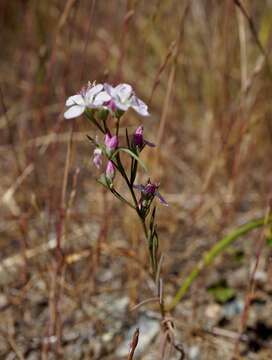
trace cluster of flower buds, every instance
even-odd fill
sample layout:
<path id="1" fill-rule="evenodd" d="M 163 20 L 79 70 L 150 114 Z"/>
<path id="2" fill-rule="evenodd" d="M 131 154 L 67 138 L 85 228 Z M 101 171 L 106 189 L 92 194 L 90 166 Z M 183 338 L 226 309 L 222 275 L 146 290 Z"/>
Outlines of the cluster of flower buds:
<path id="1" fill-rule="evenodd" d="M 156 146 L 144 138 L 144 129 L 143 125 L 138 126 L 132 135 L 128 135 L 128 131 L 126 128 L 125 136 L 121 137 L 119 133 L 119 128 L 122 115 L 131 108 L 139 114 L 143 116 L 148 116 L 149 114 L 147 105 L 137 97 L 131 86 L 127 84 L 120 84 L 116 86 L 105 84 L 88 83 L 79 93 L 68 98 L 65 104 L 68 108 L 64 114 L 65 119 L 71 119 L 83 115 L 99 130 L 104 139 L 100 141 L 98 135 L 94 138 L 87 136 L 94 146 L 93 157 L 93 164 L 100 172 L 98 182 L 104 186 L 117 198 L 135 210 L 141 221 L 148 246 L 150 256 L 152 272 L 155 283 L 157 280 L 159 257 L 158 253 L 159 243 L 155 218 L 156 210 L 156 206 L 152 206 L 154 198 L 158 198 L 161 204 L 169 206 L 159 192 L 159 184 L 150 182 L 150 178 L 145 184 L 135 184 L 139 171 L 140 165 L 146 170 L 144 163 L 140 160 L 140 154 L 146 146 L 152 147 Z M 126 184 L 128 192 L 125 194 L 119 192 L 116 185 L 115 176 L 117 172 L 120 175 Z M 123 156 L 130 156 L 130 167 L 127 166 L 127 162 L 123 162 Z M 131 195 L 128 200 L 127 193 Z"/>
<path id="2" fill-rule="evenodd" d="M 103 160 L 103 155 L 106 155 L 105 156 L 108 160 L 106 168 L 106 176 L 110 183 L 111 183 L 114 177 L 115 173 L 115 167 L 113 161 L 109 159 L 111 159 L 111 157 L 118 146 L 118 137 L 115 135 L 112 136 L 108 133 L 107 133 L 104 140 L 104 144 L 99 144 L 98 139 L 94 141 L 92 140 L 96 147 L 95 148 L 93 154 L 93 162 L 95 166 L 99 169 L 101 168 Z"/>

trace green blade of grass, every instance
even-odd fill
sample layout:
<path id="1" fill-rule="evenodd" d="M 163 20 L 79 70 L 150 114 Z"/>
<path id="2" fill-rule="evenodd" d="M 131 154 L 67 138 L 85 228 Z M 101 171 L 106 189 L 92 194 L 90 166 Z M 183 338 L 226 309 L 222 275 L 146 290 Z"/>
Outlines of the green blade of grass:
<path id="1" fill-rule="evenodd" d="M 203 270 L 211 264 L 217 256 L 221 254 L 224 250 L 237 240 L 237 239 L 253 230 L 268 224 L 272 223 L 272 216 L 260 218 L 252 220 L 241 226 L 237 228 L 217 242 L 208 252 L 204 253 L 200 261 L 196 265 L 191 272 L 185 279 L 171 302 L 167 307 L 167 311 L 173 310 L 185 295 L 188 291 L 195 279 L 201 274 Z"/>

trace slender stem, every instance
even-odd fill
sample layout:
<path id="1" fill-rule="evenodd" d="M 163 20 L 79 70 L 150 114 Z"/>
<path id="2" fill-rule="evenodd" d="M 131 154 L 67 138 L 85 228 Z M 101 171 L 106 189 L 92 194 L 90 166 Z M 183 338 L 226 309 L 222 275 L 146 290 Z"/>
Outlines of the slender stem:
<path id="1" fill-rule="evenodd" d="M 118 138 L 119 133 L 120 119 L 121 118 L 117 118 L 116 129 L 116 135 Z"/>
<path id="2" fill-rule="evenodd" d="M 133 175 L 134 165 L 134 161 L 135 161 L 133 157 L 131 157 L 131 165 L 130 169 L 131 167 L 130 176 L 130 183 L 132 187 L 134 181 L 133 180 Z"/>
<path id="3" fill-rule="evenodd" d="M 127 200 L 118 192 L 114 189 L 113 188 L 111 189 L 110 190 L 115 197 L 124 202 L 130 207 L 135 210 L 136 210 L 134 206 Z"/>
<path id="4" fill-rule="evenodd" d="M 120 173 L 124 179 L 128 187 L 130 192 L 135 206 L 134 209 L 136 210 L 137 214 L 141 221 L 145 235 L 145 236 L 148 241 L 148 233 L 146 225 L 145 220 L 141 215 L 139 208 L 137 199 L 135 193 L 133 189 L 133 184 L 131 184 L 130 180 L 129 180 L 127 175 L 122 164 L 119 153 L 117 153 L 116 156 L 117 165 L 116 163 L 115 165 L 117 169 Z"/>
<path id="5" fill-rule="evenodd" d="M 110 130 L 107 125 L 107 123 L 105 119 L 103 119 L 103 123 L 105 132 L 105 134 L 108 133 L 111 137 L 111 133 Z"/>
<path id="6" fill-rule="evenodd" d="M 93 119 L 93 121 L 98 128 L 100 129 L 103 134 L 105 134 L 105 132 L 98 122 L 97 123 L 96 119 Z"/>
<path id="7" fill-rule="evenodd" d="M 147 241 L 148 239 L 148 232 L 145 221 L 142 217 L 138 214 L 141 220 L 143 228 L 145 235 Z"/>
<path id="8" fill-rule="evenodd" d="M 122 164 L 119 153 L 116 155 L 117 165 L 118 165 L 117 168 L 127 184 L 128 187 L 130 191 L 136 208 L 138 209 L 138 204 L 137 199 L 132 186 L 131 185 L 127 175 Z"/>
<path id="9" fill-rule="evenodd" d="M 131 157 L 131 170 L 130 183 L 132 187 L 133 185 L 133 184 L 135 180 L 137 170 L 138 166 L 138 163 L 135 159 Z"/>
<path id="10" fill-rule="evenodd" d="M 84 114 L 88 120 L 96 125 L 100 131 L 104 134 L 106 133 L 105 131 L 95 118 L 93 115 L 92 117 L 87 113 L 85 112 Z"/>

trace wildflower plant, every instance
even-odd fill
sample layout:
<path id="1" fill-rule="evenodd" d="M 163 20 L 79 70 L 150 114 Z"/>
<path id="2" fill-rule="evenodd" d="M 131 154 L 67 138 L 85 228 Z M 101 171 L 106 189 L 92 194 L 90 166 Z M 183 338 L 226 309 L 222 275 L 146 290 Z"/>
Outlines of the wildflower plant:
<path id="1" fill-rule="evenodd" d="M 96 128 L 98 132 L 104 137 L 104 141 L 100 143 L 98 134 L 95 138 L 88 136 L 94 147 L 93 156 L 93 163 L 101 172 L 98 182 L 104 186 L 116 197 L 127 205 L 135 210 L 142 224 L 145 237 L 148 244 L 150 258 L 153 277 L 156 280 L 158 267 L 158 238 L 155 221 L 156 208 L 153 203 L 156 196 L 162 204 L 168 206 L 166 202 L 159 192 L 159 184 L 152 183 L 150 179 L 144 184 L 134 184 L 139 170 L 139 166 L 146 170 L 144 163 L 140 160 L 140 154 L 146 146 L 155 147 L 155 145 L 144 138 L 144 126 L 140 125 L 131 136 L 126 128 L 125 144 L 121 144 L 119 132 L 120 123 L 124 114 L 131 108 L 139 114 L 145 117 L 149 115 L 148 108 L 146 104 L 136 96 L 135 92 L 129 84 L 120 84 L 115 87 L 108 84 L 97 84 L 89 82 L 79 93 L 68 98 L 65 104 L 68 108 L 64 114 L 65 119 L 69 119 L 77 117 L 83 114 Z M 121 194 L 116 187 L 114 180 L 116 173 L 119 173 L 126 185 L 130 194 L 130 200 Z M 127 154 L 131 159 L 130 168 L 125 167 L 120 155 L 122 152 Z M 106 164 L 104 170 L 102 163 Z"/>
<path id="2" fill-rule="evenodd" d="M 146 146 L 155 147 L 155 145 L 144 138 L 144 127 L 142 124 L 136 128 L 135 132 L 129 135 L 127 127 L 124 136 L 120 136 L 119 130 L 123 115 L 131 108 L 143 117 L 149 116 L 148 107 L 142 100 L 138 98 L 130 85 L 126 84 L 120 84 L 115 87 L 108 84 L 89 84 L 81 90 L 79 94 L 69 97 L 66 103 L 68 109 L 64 114 L 65 119 L 70 119 L 83 115 L 95 126 L 97 133 L 95 137 L 87 136 L 94 148 L 92 161 L 95 167 L 99 169 L 101 173 L 97 180 L 102 185 L 106 188 L 119 200 L 131 208 L 135 211 L 142 225 L 144 236 L 146 240 L 150 261 L 152 277 L 155 285 L 156 296 L 160 305 L 161 314 L 164 319 L 165 315 L 162 292 L 162 281 L 160 278 L 161 258 L 159 254 L 159 240 L 157 231 L 156 216 L 156 207 L 153 201 L 157 198 L 162 205 L 169 206 L 159 192 L 159 184 L 152 182 L 150 178 L 143 184 L 135 183 L 140 167 L 146 171 L 145 165 L 140 158 L 141 153 Z M 120 192 L 117 187 L 115 177 L 119 174 L 123 180 L 128 190 L 125 194 Z M 130 158 L 130 162 L 124 161 L 126 157 Z M 124 156 L 121 157 L 122 152 Z"/>

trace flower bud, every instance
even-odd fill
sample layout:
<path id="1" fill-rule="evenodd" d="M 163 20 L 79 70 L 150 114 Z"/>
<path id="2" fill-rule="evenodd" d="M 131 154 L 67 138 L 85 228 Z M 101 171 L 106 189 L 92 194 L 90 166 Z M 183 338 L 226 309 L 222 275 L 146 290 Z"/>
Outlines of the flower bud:
<path id="1" fill-rule="evenodd" d="M 143 127 L 142 125 L 138 127 L 135 132 L 133 137 L 134 143 L 137 146 L 141 148 L 142 147 L 144 143 L 143 134 Z"/>
<path id="2" fill-rule="evenodd" d="M 99 169 L 101 167 L 102 163 L 102 150 L 100 148 L 96 148 L 94 151 L 94 155 L 93 162 L 95 166 Z"/>
<path id="3" fill-rule="evenodd" d="M 147 196 L 153 196 L 155 195 L 157 190 L 159 186 L 150 182 L 148 183 L 147 183 L 145 187 L 144 192 Z"/>
<path id="4" fill-rule="evenodd" d="M 114 113 L 117 109 L 116 105 L 113 99 L 111 99 L 107 104 L 106 102 L 106 107 L 111 111 Z"/>
<path id="5" fill-rule="evenodd" d="M 115 169 L 114 165 L 112 161 L 108 161 L 108 163 L 106 169 L 106 177 L 111 181 L 112 181 L 115 175 Z"/>
<path id="6" fill-rule="evenodd" d="M 111 152 L 115 150 L 118 146 L 118 137 L 114 135 L 115 136 L 111 136 L 108 134 L 106 134 L 104 143 L 105 143 L 107 150 Z"/>

